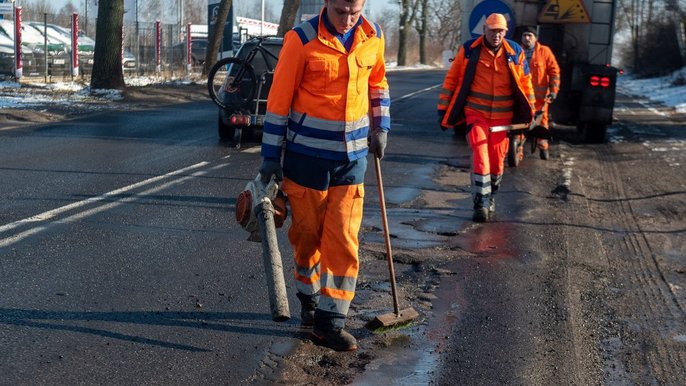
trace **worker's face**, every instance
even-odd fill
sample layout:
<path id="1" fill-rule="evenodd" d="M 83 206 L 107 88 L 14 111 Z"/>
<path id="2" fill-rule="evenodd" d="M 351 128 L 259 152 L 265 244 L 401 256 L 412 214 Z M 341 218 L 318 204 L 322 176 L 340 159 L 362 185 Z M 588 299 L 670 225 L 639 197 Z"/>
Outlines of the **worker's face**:
<path id="1" fill-rule="evenodd" d="M 346 0 L 325 0 L 325 5 L 327 13 L 327 17 L 329 21 L 334 27 L 338 33 L 342 34 L 346 33 L 355 26 L 360 17 L 366 0 L 354 0 L 350 1 Z"/>
<path id="2" fill-rule="evenodd" d="M 491 46 L 495 47 L 499 47 L 502 43 L 508 30 L 504 29 L 492 29 L 484 25 L 484 36 L 487 41 Z"/>
<path id="3" fill-rule="evenodd" d="M 534 47 L 537 41 L 537 40 L 536 36 L 532 33 L 528 32 L 526 32 L 522 34 L 522 43 L 525 48 L 529 49 Z"/>

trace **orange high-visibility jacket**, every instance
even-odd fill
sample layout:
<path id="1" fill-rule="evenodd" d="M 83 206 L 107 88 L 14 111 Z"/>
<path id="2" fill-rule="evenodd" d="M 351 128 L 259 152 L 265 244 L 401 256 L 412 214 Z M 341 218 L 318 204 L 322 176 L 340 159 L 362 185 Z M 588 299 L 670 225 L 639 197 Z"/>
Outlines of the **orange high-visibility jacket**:
<path id="1" fill-rule="evenodd" d="M 446 127 L 453 127 L 464 122 L 465 118 L 464 110 L 468 103 L 468 99 L 476 97 L 481 99 L 482 107 L 489 104 L 491 111 L 510 107 L 498 105 L 507 105 L 508 100 L 512 99 L 512 123 L 527 123 L 531 122 L 533 115 L 534 94 L 528 65 L 522 47 L 510 40 L 504 40 L 501 49 L 505 50 L 511 81 L 513 95 L 474 95 L 472 87 L 475 80 L 475 71 L 482 50 L 489 49 L 485 46 L 482 35 L 481 37 L 467 41 L 460 48 L 446 76 L 439 95 L 438 110 L 439 114 L 444 115 L 441 126 Z M 500 88 L 494 87 L 493 92 L 498 93 Z M 505 87 L 508 91 L 511 87 Z"/>
<path id="2" fill-rule="evenodd" d="M 531 58 L 531 63 L 529 63 L 537 108 L 543 105 L 543 99 L 550 93 L 558 94 L 560 85 L 560 68 L 550 48 L 537 42 L 534 47 L 534 51 Z"/>
<path id="3" fill-rule="evenodd" d="M 266 158 L 280 158 L 282 145 L 285 140 L 287 150 L 311 156 L 334 160 L 355 160 L 365 157 L 368 152 L 368 136 L 371 116 L 371 124 L 386 131 L 390 130 L 390 97 L 385 73 L 384 50 L 384 38 L 379 26 L 361 17 L 362 23 L 354 30 L 354 41 L 348 53 L 339 40 L 328 31 L 323 21 L 325 7 L 320 15 L 302 23 L 286 34 L 269 95 L 265 119 L 261 155 Z"/>

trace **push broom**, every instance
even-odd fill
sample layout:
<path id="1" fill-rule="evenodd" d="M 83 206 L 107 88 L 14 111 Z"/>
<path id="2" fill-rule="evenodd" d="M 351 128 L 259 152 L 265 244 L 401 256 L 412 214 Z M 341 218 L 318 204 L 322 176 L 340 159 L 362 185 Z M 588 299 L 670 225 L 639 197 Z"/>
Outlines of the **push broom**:
<path id="1" fill-rule="evenodd" d="M 390 281 L 393 300 L 394 312 L 379 315 L 371 321 L 367 323 L 366 327 L 371 330 L 384 329 L 403 326 L 418 318 L 419 316 L 418 312 L 412 307 L 400 310 L 397 294 L 395 276 L 388 224 L 381 171 L 379 158 L 375 155 L 374 157 L 377 183 L 385 243 L 386 254 L 390 276 Z"/>

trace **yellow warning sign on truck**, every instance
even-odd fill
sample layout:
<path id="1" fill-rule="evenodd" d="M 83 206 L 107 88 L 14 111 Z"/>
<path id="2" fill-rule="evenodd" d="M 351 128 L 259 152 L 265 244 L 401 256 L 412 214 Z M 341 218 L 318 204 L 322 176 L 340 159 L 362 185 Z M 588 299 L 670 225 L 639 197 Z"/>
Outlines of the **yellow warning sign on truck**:
<path id="1" fill-rule="evenodd" d="M 590 23 L 591 21 L 588 13 L 583 3 L 583 0 L 548 0 L 542 9 L 538 17 L 538 23 Z"/>

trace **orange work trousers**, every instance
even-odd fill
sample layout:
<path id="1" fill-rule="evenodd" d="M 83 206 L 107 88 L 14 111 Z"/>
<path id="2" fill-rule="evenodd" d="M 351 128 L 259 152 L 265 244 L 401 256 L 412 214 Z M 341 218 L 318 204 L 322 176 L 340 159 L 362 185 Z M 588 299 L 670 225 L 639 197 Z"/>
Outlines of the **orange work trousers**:
<path id="1" fill-rule="evenodd" d="M 502 175 L 504 170 L 504 161 L 508 150 L 509 140 L 507 136 L 507 132 L 502 132 L 490 133 L 489 128 L 494 126 L 511 124 L 511 119 L 489 119 L 477 114 L 466 111 L 466 124 L 472 126 L 467 135 L 467 140 L 472 151 L 472 173 L 485 177 L 487 176 L 495 178 Z"/>
<path id="2" fill-rule="evenodd" d="M 359 267 L 358 249 L 359 245 L 358 234 L 362 223 L 364 188 L 363 184 L 330 186 L 325 190 L 317 190 L 300 185 L 285 177 L 283 184 L 283 190 L 288 197 L 292 215 L 292 224 L 288 233 L 289 240 L 294 248 L 296 289 L 301 293 L 308 295 L 320 293 L 318 309 L 343 315 L 347 315 L 352 300 L 354 296 Z"/>

